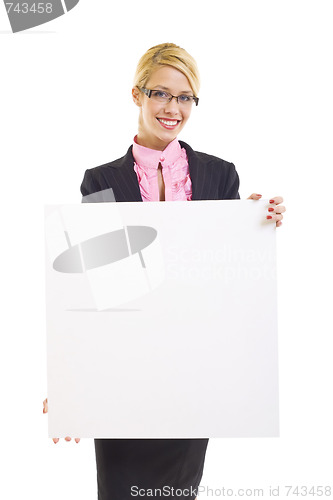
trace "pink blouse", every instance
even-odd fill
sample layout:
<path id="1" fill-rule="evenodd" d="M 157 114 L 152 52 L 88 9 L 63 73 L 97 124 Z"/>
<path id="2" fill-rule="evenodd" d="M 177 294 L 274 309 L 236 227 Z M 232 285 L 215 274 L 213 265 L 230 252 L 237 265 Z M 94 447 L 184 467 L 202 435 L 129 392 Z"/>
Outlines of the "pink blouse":
<path id="1" fill-rule="evenodd" d="M 137 144 L 135 135 L 132 152 L 135 160 L 134 167 L 138 180 L 143 201 L 159 201 L 158 178 L 157 170 L 160 163 L 162 167 L 162 172 L 165 188 L 165 201 L 177 201 L 181 200 L 188 201 L 192 199 L 192 188 L 186 151 L 183 147 L 182 149 L 176 137 L 163 151 L 154 150 Z"/>

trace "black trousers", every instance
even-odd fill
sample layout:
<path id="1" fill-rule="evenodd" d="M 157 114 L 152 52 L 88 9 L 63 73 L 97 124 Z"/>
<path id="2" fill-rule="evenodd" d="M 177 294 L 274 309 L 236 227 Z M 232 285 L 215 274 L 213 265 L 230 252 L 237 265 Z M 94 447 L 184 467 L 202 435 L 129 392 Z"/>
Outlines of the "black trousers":
<path id="1" fill-rule="evenodd" d="M 98 500 L 121 500 L 162 498 L 188 500 L 193 500 L 198 496 L 196 492 L 202 477 L 208 439 L 95 439 L 95 447 L 97 471 L 98 493 Z"/>

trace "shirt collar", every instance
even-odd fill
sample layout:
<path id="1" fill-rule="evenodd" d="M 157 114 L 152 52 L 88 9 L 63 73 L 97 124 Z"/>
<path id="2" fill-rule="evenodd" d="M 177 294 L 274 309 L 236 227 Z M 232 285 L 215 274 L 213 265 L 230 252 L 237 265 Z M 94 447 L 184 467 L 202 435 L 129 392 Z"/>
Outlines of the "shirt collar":
<path id="1" fill-rule="evenodd" d="M 135 162 L 139 164 L 143 168 L 147 168 L 158 169 L 159 163 L 163 166 L 169 166 L 175 163 L 177 159 L 181 156 L 181 147 L 177 138 L 170 142 L 166 148 L 162 151 L 155 150 L 139 145 L 136 141 L 137 136 L 135 136 L 133 142 L 133 147 L 132 151 Z"/>

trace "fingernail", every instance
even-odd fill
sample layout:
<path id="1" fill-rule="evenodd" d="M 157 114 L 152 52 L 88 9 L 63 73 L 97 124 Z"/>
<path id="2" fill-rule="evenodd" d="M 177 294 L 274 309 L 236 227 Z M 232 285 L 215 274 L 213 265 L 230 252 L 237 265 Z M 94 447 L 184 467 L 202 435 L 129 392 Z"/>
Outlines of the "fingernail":
<path id="1" fill-rule="evenodd" d="M 274 200 L 273 199 L 268 201 L 271 203 L 274 203 Z"/>
<path id="2" fill-rule="evenodd" d="M 270 207 L 272 208 L 268 208 L 268 212 L 269 210 L 270 212 L 274 211 L 274 208 Z"/>
<path id="3" fill-rule="evenodd" d="M 271 216 L 267 216 L 267 219 L 272 219 L 272 217 Z"/>
<path id="4" fill-rule="evenodd" d="M 256 196 L 263 196 L 260 194 L 256 194 Z"/>

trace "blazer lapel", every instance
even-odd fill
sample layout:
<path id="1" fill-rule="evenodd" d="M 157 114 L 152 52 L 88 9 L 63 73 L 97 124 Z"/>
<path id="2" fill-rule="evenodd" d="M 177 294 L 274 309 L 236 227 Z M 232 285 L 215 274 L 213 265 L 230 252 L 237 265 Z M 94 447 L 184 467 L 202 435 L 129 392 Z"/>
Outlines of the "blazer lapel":
<path id="1" fill-rule="evenodd" d="M 136 173 L 134 169 L 134 163 L 135 161 L 132 152 L 132 147 L 131 145 L 126 154 L 122 159 L 117 169 L 115 169 L 115 181 L 113 189 L 115 197 L 117 202 L 124 202 L 143 201 L 141 196 L 140 189 Z"/>

